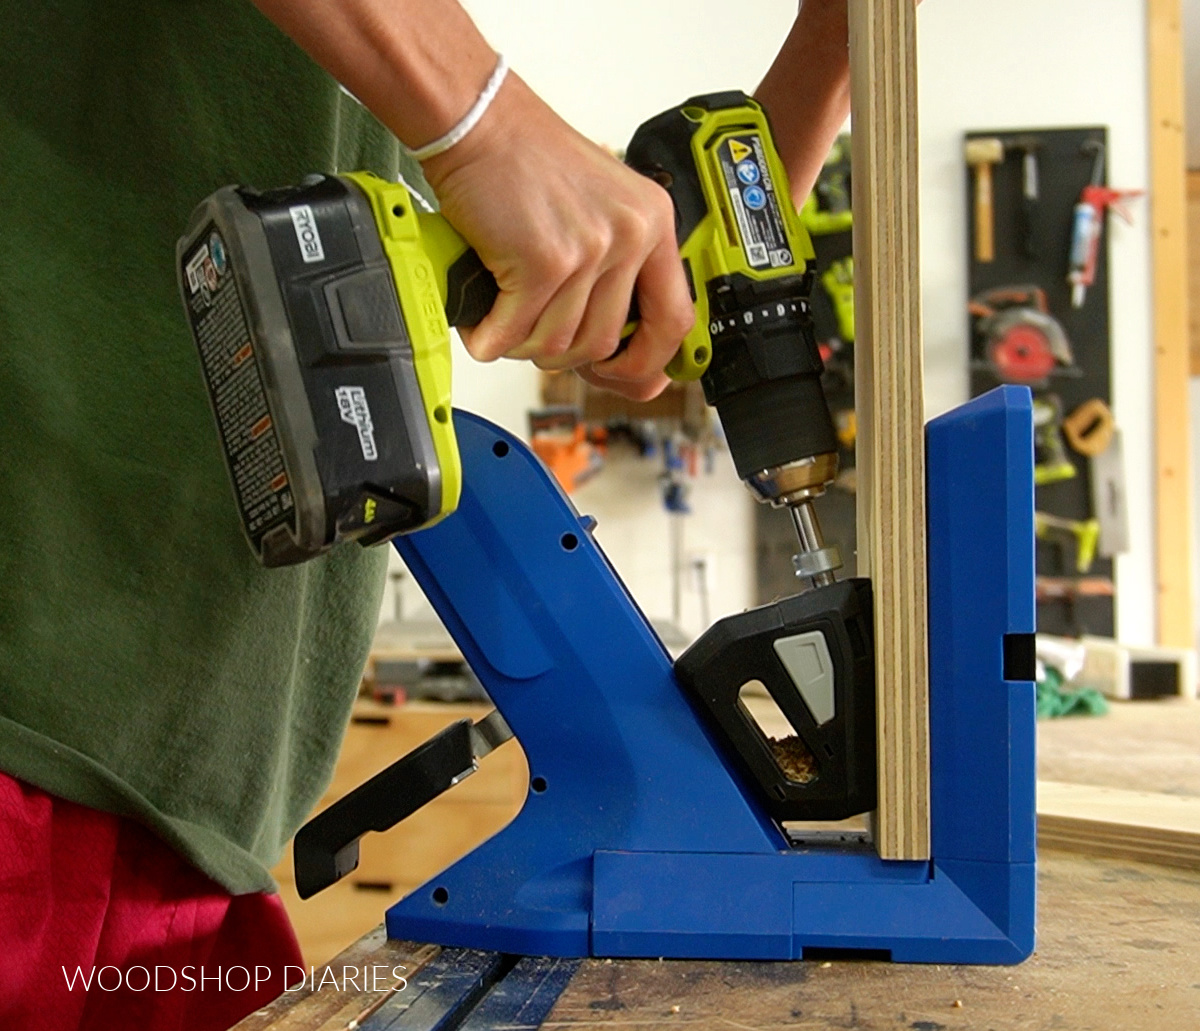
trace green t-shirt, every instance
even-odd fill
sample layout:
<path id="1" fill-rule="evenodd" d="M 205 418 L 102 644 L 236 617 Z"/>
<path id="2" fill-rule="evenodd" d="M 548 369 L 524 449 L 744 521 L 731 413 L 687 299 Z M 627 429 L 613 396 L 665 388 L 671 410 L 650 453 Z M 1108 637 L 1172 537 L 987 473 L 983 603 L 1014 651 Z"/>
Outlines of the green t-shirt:
<path id="1" fill-rule="evenodd" d="M 396 141 L 245 0 L 75 0 L 0 6 L 0 649 L 0 769 L 64 798 L 143 821 L 215 880 L 236 893 L 271 888 L 268 871 L 330 777 L 379 608 L 386 555 L 349 545 L 304 566 L 269 571 L 257 567 L 243 538 L 175 282 L 174 245 L 197 201 L 221 185 L 236 181 L 264 188 L 291 183 L 314 171 L 368 169 L 394 177 L 402 153 Z"/>

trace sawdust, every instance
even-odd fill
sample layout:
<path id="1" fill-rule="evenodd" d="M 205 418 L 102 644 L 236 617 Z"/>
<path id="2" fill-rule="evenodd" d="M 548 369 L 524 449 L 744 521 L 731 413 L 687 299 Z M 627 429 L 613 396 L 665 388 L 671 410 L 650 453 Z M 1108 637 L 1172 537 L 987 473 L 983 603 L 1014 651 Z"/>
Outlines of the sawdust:
<path id="1" fill-rule="evenodd" d="M 798 736 L 792 735 L 781 739 L 769 738 L 770 747 L 778 764 L 789 781 L 803 784 L 812 782 L 817 778 L 818 772 L 816 761 L 810 750 Z"/>

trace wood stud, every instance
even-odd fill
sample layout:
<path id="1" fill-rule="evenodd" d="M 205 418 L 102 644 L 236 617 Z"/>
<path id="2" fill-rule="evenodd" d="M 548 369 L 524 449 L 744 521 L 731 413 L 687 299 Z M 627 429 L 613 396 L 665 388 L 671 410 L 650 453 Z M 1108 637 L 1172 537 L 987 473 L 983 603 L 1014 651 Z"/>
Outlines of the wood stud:
<path id="1" fill-rule="evenodd" d="M 1187 260 L 1182 13 L 1181 0 L 1148 0 L 1150 159 L 1150 212 L 1152 231 L 1154 334 L 1154 427 L 1156 478 L 1158 644 L 1194 648 L 1192 560 L 1192 513 L 1189 396 Z"/>

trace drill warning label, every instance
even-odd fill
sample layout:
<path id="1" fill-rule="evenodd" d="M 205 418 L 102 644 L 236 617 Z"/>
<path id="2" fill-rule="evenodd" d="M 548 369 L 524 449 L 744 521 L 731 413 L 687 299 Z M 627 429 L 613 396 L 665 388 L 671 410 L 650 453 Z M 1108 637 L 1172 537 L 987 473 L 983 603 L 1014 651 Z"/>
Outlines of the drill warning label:
<path id="1" fill-rule="evenodd" d="M 235 277 L 229 273 L 227 252 L 216 230 L 201 235 L 202 242 L 183 257 L 183 279 L 187 289 L 188 316 L 199 352 L 204 376 L 245 528 L 257 548 L 264 532 L 284 522 L 294 523 L 294 502 L 275 427 L 273 423 Z"/>
<path id="2" fill-rule="evenodd" d="M 778 198 L 766 159 L 761 137 L 755 133 L 745 133 L 726 138 L 717 149 L 718 159 L 747 264 L 753 268 L 790 266 L 793 258 L 788 242 Z"/>

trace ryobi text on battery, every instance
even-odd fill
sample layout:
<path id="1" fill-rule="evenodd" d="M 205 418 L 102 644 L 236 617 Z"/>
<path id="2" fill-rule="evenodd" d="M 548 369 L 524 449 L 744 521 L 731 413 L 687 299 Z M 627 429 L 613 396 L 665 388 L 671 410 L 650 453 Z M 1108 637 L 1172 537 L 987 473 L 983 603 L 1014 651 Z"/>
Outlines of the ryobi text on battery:
<path id="1" fill-rule="evenodd" d="M 309 264 L 323 261 L 325 256 L 320 235 L 312 209 L 309 205 L 298 205 L 288 209 L 295 229 L 298 243 L 305 263 Z"/>

